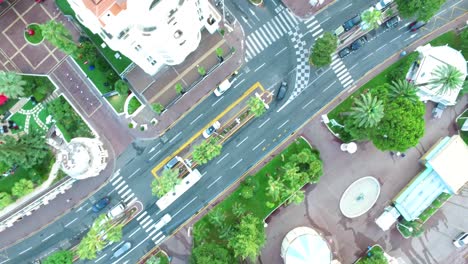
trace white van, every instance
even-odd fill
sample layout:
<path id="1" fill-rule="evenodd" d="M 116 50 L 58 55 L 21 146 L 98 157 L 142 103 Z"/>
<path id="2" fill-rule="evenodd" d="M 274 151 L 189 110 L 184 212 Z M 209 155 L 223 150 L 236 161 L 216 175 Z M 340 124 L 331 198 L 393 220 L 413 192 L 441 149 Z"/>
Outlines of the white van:
<path id="1" fill-rule="evenodd" d="M 119 216 L 123 213 L 124 213 L 125 209 L 125 205 L 121 202 L 120 202 L 113 207 L 111 208 L 107 214 L 107 215 L 109 219 L 113 219 Z"/>
<path id="2" fill-rule="evenodd" d="M 161 228 L 172 220 L 172 218 L 169 214 L 165 214 L 155 225 L 155 230 L 157 230 L 161 229 Z"/>
<path id="3" fill-rule="evenodd" d="M 214 90 L 214 94 L 219 97 L 231 87 L 236 78 L 235 78 L 238 73 L 236 70 L 230 77 L 226 79 L 218 85 L 218 87 Z"/>

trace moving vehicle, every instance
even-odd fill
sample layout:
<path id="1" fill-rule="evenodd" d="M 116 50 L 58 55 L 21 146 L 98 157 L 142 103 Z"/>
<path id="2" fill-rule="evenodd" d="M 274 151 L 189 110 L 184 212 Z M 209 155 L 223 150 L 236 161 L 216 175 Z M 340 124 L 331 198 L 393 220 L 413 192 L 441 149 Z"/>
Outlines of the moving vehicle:
<path id="1" fill-rule="evenodd" d="M 214 123 L 204 131 L 203 132 L 203 137 L 205 138 L 209 138 L 216 130 L 220 128 L 221 125 L 219 121 L 217 121 Z"/>
<path id="2" fill-rule="evenodd" d="M 155 225 L 154 227 L 156 231 L 157 230 L 161 229 L 161 228 L 172 220 L 172 218 L 169 214 L 165 214 Z"/>
<path id="3" fill-rule="evenodd" d="M 113 219 L 119 216 L 124 213 L 125 209 L 125 205 L 121 202 L 120 202 L 114 206 L 107 214 L 107 215 L 109 219 Z"/>
<path id="4" fill-rule="evenodd" d="M 400 19 L 399 16 L 395 16 L 391 18 L 385 22 L 385 27 L 389 29 L 391 28 L 395 28 L 399 23 Z"/>
<path id="5" fill-rule="evenodd" d="M 163 167 L 168 170 L 169 170 L 173 168 L 177 163 L 181 161 L 181 158 L 177 156 L 174 157 Z"/>
<path id="6" fill-rule="evenodd" d="M 280 86 L 277 93 L 276 99 L 278 100 L 282 100 L 285 96 L 287 92 L 288 86 L 287 87 L 287 82 L 285 82 L 283 81 Z"/>
<path id="7" fill-rule="evenodd" d="M 351 44 L 351 50 L 355 51 L 356 50 L 357 50 L 363 46 L 367 41 L 367 37 L 365 35 L 356 40 Z"/>
<path id="8" fill-rule="evenodd" d="M 108 197 L 103 197 L 92 206 L 92 211 L 94 212 L 98 212 L 105 208 L 110 202 L 110 198 Z"/>
<path id="9" fill-rule="evenodd" d="M 379 10 L 380 11 L 381 11 L 387 8 L 393 1 L 394 0 L 381 0 L 375 5 L 375 9 Z"/>
<path id="10" fill-rule="evenodd" d="M 349 47 L 345 47 L 345 48 L 338 52 L 338 54 L 340 58 L 344 58 L 345 57 L 351 53 L 351 49 L 350 51 Z"/>
<path id="11" fill-rule="evenodd" d="M 344 27 L 345 31 L 348 31 L 361 22 L 361 18 L 360 15 L 356 15 L 356 16 L 350 19 L 343 24 L 343 29 Z"/>
<path id="12" fill-rule="evenodd" d="M 455 247 L 459 248 L 464 247 L 467 243 L 468 245 L 468 233 L 466 232 L 462 232 L 464 233 L 460 233 L 453 241 L 453 245 L 454 243 Z"/>
<path id="13" fill-rule="evenodd" d="M 238 72 L 236 70 L 230 77 L 226 79 L 218 85 L 218 87 L 214 90 L 214 94 L 219 97 L 220 96 L 230 88 L 231 88 L 232 84 L 235 80 Z"/>
<path id="14" fill-rule="evenodd" d="M 426 23 L 423 21 L 415 21 L 410 24 L 409 23 L 408 29 L 413 32 L 417 31 L 419 29 L 425 25 Z"/>
<path id="15" fill-rule="evenodd" d="M 112 257 L 113 258 L 118 258 L 120 257 L 128 251 L 132 246 L 133 245 L 129 242 L 125 242 L 124 244 L 115 251 Z"/>

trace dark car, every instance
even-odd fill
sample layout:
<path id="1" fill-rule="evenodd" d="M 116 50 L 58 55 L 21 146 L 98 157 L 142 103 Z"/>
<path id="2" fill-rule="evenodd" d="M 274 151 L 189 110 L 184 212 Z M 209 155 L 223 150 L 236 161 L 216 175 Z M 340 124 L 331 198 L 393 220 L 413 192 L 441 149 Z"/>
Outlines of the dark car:
<path id="1" fill-rule="evenodd" d="M 394 28 L 399 24 L 400 18 L 397 16 L 395 16 L 391 18 L 385 22 L 386 29 L 387 28 Z"/>
<path id="2" fill-rule="evenodd" d="M 105 208 L 110 202 L 110 201 L 109 197 L 105 197 L 101 199 L 93 205 L 92 210 L 94 212 L 98 212 Z"/>
<path id="3" fill-rule="evenodd" d="M 363 46 L 367 41 L 367 37 L 365 36 L 363 36 L 353 42 L 351 45 L 351 50 L 357 50 Z"/>
<path id="4" fill-rule="evenodd" d="M 278 90 L 276 98 L 278 100 L 282 100 L 285 96 L 287 92 L 288 86 L 287 88 L 287 84 L 286 82 L 282 82 Z"/>
<path id="5" fill-rule="evenodd" d="M 413 32 L 416 31 L 422 27 L 426 24 L 424 21 L 415 21 L 411 23 L 408 27 L 409 30 Z"/>
<path id="6" fill-rule="evenodd" d="M 344 58 L 345 57 L 351 53 L 351 50 L 347 47 L 338 52 L 338 54 L 340 58 Z"/>
<path id="7" fill-rule="evenodd" d="M 343 24 L 345 31 L 348 31 L 361 22 L 361 18 L 360 15 L 356 15 L 356 16 L 350 19 Z"/>

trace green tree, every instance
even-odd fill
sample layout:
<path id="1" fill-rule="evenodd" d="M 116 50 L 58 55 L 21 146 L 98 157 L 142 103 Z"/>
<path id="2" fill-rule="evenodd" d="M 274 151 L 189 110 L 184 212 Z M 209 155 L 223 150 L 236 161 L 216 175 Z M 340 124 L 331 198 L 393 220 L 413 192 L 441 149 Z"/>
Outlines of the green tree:
<path id="1" fill-rule="evenodd" d="M 232 225 L 225 222 L 218 227 L 219 229 L 219 238 L 225 240 L 229 239 L 233 232 L 233 227 Z"/>
<path id="2" fill-rule="evenodd" d="M 72 251 L 68 250 L 61 250 L 56 252 L 55 252 L 51 255 L 50 255 L 41 263 L 46 264 L 72 264 L 73 262 L 73 255 Z"/>
<path id="3" fill-rule="evenodd" d="M 384 255 L 382 249 L 375 247 L 368 252 L 370 254 L 365 256 L 356 263 L 359 264 L 386 264 L 389 262 L 388 261 Z"/>
<path id="4" fill-rule="evenodd" d="M 116 91 L 122 96 L 126 96 L 128 93 L 129 89 L 128 85 L 125 81 L 120 79 L 114 83 L 114 87 L 115 91 Z"/>
<path id="5" fill-rule="evenodd" d="M 221 47 L 217 47 L 219 48 L 216 48 L 216 53 L 217 57 L 222 58 L 223 58 L 224 52 L 224 51 Z"/>
<path id="6" fill-rule="evenodd" d="M 291 204 L 292 203 L 297 204 L 301 204 L 305 198 L 305 194 L 304 191 L 300 190 L 299 190 L 292 192 L 292 193 L 288 199 L 287 202 L 287 204 Z"/>
<path id="7" fill-rule="evenodd" d="M 244 215 L 246 211 L 245 207 L 242 203 L 238 202 L 234 202 L 232 206 L 232 212 L 235 216 L 239 218 Z"/>
<path id="8" fill-rule="evenodd" d="M 206 221 L 199 221 L 193 226 L 193 230 L 192 232 L 194 240 L 194 245 L 204 244 L 204 242 L 208 237 L 209 234 L 211 230 Z"/>
<path id="9" fill-rule="evenodd" d="M 451 65 L 445 64 L 437 67 L 432 73 L 432 77 L 429 81 L 428 85 L 432 88 L 429 89 L 437 89 L 436 93 L 440 95 L 444 94 L 449 93 L 458 89 L 463 86 L 464 80 L 464 75 L 458 69 Z M 424 85 L 423 83 L 418 85 Z"/>
<path id="10" fill-rule="evenodd" d="M 152 185 L 152 191 L 153 195 L 160 197 L 164 196 L 164 195 L 173 190 L 174 190 L 175 186 L 181 182 L 181 180 L 179 177 L 179 169 L 166 169 L 161 173 L 163 174 L 159 177 L 153 180 Z"/>
<path id="11" fill-rule="evenodd" d="M 379 125 L 371 131 L 370 138 L 375 146 L 380 150 L 385 151 L 389 150 L 394 151 L 404 152 L 410 148 L 417 145 L 424 134 L 424 128 L 425 124 L 424 119 L 425 108 L 423 103 L 419 101 L 415 103 L 403 98 L 399 98 L 390 102 L 386 106 L 386 110 L 385 115 L 379 123 Z"/>
<path id="12" fill-rule="evenodd" d="M 333 34 L 329 32 L 325 32 L 322 37 L 318 38 L 315 42 L 312 48 L 311 53 L 309 57 L 309 63 L 317 67 L 323 67 L 331 64 L 332 60 L 332 55 L 336 50 L 338 46 L 338 38 Z"/>
<path id="13" fill-rule="evenodd" d="M 266 239 L 263 223 L 261 220 L 251 215 L 245 215 L 241 220 L 236 230 L 228 242 L 228 247 L 234 252 L 234 256 L 243 259 L 249 258 L 254 263 L 259 254 L 264 244 Z"/>
<path id="14" fill-rule="evenodd" d="M 208 214 L 208 221 L 213 225 L 217 227 L 221 227 L 226 219 L 226 217 L 223 211 L 219 208 L 215 208 L 213 211 Z"/>
<path id="15" fill-rule="evenodd" d="M 4 208 L 13 202 L 13 200 L 10 194 L 5 192 L 0 192 L 0 210 Z"/>
<path id="16" fill-rule="evenodd" d="M 262 100 L 259 98 L 255 96 L 256 97 L 252 97 L 247 101 L 249 108 L 249 112 L 255 115 L 255 117 L 259 117 L 265 113 L 266 109 L 264 104 Z"/>
<path id="17" fill-rule="evenodd" d="M 280 200 L 286 189 L 286 187 L 283 182 L 280 178 L 269 177 L 268 182 L 268 186 L 266 187 L 267 195 L 275 202 Z"/>
<path id="18" fill-rule="evenodd" d="M 217 140 L 211 138 L 194 147 L 194 149 L 192 153 L 192 157 L 194 161 L 200 165 L 208 163 L 209 161 L 218 156 L 221 154 L 222 146 L 222 145 L 217 142 Z"/>
<path id="19" fill-rule="evenodd" d="M 181 83 L 177 83 L 175 86 L 175 89 L 178 94 L 183 94 L 184 92 L 184 91 L 183 87 Z"/>
<path id="20" fill-rule="evenodd" d="M 384 106 L 382 101 L 377 99 L 377 97 L 371 95 L 371 92 L 366 94 L 361 94 L 361 98 L 356 98 L 354 101 L 354 105 L 350 109 L 350 117 L 354 120 L 358 127 L 363 127 L 365 128 L 374 127 L 380 122 L 384 115 Z"/>
<path id="21" fill-rule="evenodd" d="M 198 73 L 202 76 L 205 76 L 206 74 L 206 69 L 202 66 L 198 66 L 197 69 Z"/>
<path id="22" fill-rule="evenodd" d="M 116 224 L 118 225 L 109 226 L 106 231 L 106 236 L 107 234 L 106 240 L 110 241 L 111 242 L 117 242 L 121 241 L 122 237 L 122 229 L 124 225 L 122 224 Z"/>
<path id="23" fill-rule="evenodd" d="M 35 166 L 35 165 L 43 163 L 44 159 L 48 156 L 49 150 L 44 138 L 44 137 L 36 133 L 30 133 L 24 134 L 20 137 L 16 139 L 11 136 L 7 136 L 3 137 L 4 144 L 0 144 L 0 162 L 3 162 L 11 167 L 15 164 L 25 169 L 29 169 Z"/>
<path id="24" fill-rule="evenodd" d="M 415 102 L 419 101 L 419 98 L 416 93 L 416 87 L 411 83 L 405 80 L 400 80 L 396 81 L 393 81 L 391 85 L 388 87 L 389 91 L 388 96 L 390 100 L 394 100 L 401 97 L 410 100 L 411 102 Z"/>
<path id="25" fill-rule="evenodd" d="M 381 22 L 380 20 L 382 15 L 381 11 L 374 9 L 372 10 L 367 10 L 362 13 L 361 17 L 364 27 L 364 29 L 368 30 L 372 30 L 377 28 L 379 27 Z"/>
<path id="26" fill-rule="evenodd" d="M 82 259 L 95 259 L 96 257 L 96 253 L 101 250 L 105 247 L 106 243 L 104 240 L 102 240 L 99 234 L 96 230 L 92 228 L 87 234 L 80 242 L 78 245 L 76 253 Z"/>
<path id="27" fill-rule="evenodd" d="M 152 106 L 153 112 L 154 110 L 157 114 L 161 114 L 162 112 L 165 108 L 161 103 L 153 103 Z"/>
<path id="28" fill-rule="evenodd" d="M 247 200 L 251 199 L 254 195 L 254 190 L 253 186 L 243 186 L 240 190 L 240 196 L 245 199 Z"/>
<path id="29" fill-rule="evenodd" d="M 20 180 L 14 184 L 11 190 L 12 195 L 16 196 L 17 197 L 21 197 L 26 195 L 30 193 L 34 190 L 34 185 L 32 181 L 27 179 L 22 179 Z"/>
<path id="30" fill-rule="evenodd" d="M 83 121 L 76 113 L 64 97 L 60 96 L 47 104 L 47 109 L 49 113 L 53 116 L 55 120 L 57 125 L 63 133 L 67 135 L 71 138 L 78 137 L 93 137 L 91 132 L 87 125 Z"/>
<path id="31" fill-rule="evenodd" d="M 13 72 L 8 72 L 0 71 L 0 94 L 2 94 L 9 98 L 15 99 L 24 95 L 24 90 L 26 83 L 27 85 L 26 81 L 22 80 L 22 79 L 21 75 L 19 75 Z"/>
<path id="32" fill-rule="evenodd" d="M 400 15 L 405 18 L 410 18 L 416 16 L 418 20 L 428 21 L 435 15 L 442 5 L 447 0 L 396 0 L 397 5 Z"/>
<path id="33" fill-rule="evenodd" d="M 78 46 L 77 51 L 76 49 L 76 54 L 79 59 L 83 59 L 84 61 L 88 61 L 91 65 L 95 62 L 97 57 L 100 57 L 94 44 L 90 41 L 82 41 Z"/>
<path id="34" fill-rule="evenodd" d="M 204 243 L 195 246 L 192 251 L 190 264 L 217 264 L 236 263 L 232 256 L 228 249 L 227 249 L 221 245 L 213 243 Z"/>
<path id="35" fill-rule="evenodd" d="M 465 27 L 461 33 L 460 32 L 461 46 L 461 50 L 468 50 L 468 27 Z"/>
<path id="36" fill-rule="evenodd" d="M 72 55 L 76 53 L 77 49 L 77 45 L 74 41 L 70 32 L 64 25 L 54 20 L 50 20 L 44 24 L 41 24 L 40 26 L 44 38 L 63 52 L 68 55 Z"/>

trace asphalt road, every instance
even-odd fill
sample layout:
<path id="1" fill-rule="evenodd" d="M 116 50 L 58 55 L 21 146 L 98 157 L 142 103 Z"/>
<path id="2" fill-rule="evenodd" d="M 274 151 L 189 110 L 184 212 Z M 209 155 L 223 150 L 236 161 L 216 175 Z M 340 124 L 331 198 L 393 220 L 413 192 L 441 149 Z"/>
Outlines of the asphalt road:
<path id="1" fill-rule="evenodd" d="M 309 80 L 300 93 L 294 94 L 299 61 L 297 57 L 295 45 L 291 35 L 298 32 L 304 35 L 300 40 L 305 42 L 305 47 L 311 47 L 316 36 L 312 35 L 320 29 L 324 31 L 332 31 L 355 13 L 368 7 L 372 1 L 360 1 L 349 6 L 349 1 L 339 1 L 315 17 L 321 27 L 311 31 L 317 26 L 303 21 L 288 20 L 282 12 L 286 12 L 277 1 L 267 2 L 265 8 L 256 10 L 240 1 L 239 6 L 235 6 L 231 1 L 226 1 L 227 7 L 243 24 L 246 36 L 262 37 L 262 32 L 256 33 L 259 28 L 270 20 L 276 21 L 276 24 L 266 28 L 271 30 L 278 29 L 276 40 L 257 40 L 264 48 L 251 57 L 243 68 L 234 86 L 221 97 L 210 96 L 165 134 L 169 140 L 165 144 L 158 140 L 136 141 L 117 160 L 118 172 L 109 183 L 89 199 L 66 215 L 33 236 L 3 251 L 0 257 L 0 263 L 30 263 L 35 259 L 40 258 L 61 247 L 65 248 L 78 242 L 85 233 L 97 215 L 90 211 L 91 205 L 102 196 L 110 196 L 113 204 L 121 200 L 130 201 L 137 198 L 144 206 L 144 211 L 124 228 L 123 240 L 132 242 L 133 246 L 131 251 L 120 259 L 113 259 L 112 254 L 120 244 L 110 245 L 99 254 L 97 259 L 88 263 L 133 263 L 157 243 L 161 242 L 168 235 L 244 173 L 254 164 L 295 130 L 321 108 L 345 89 L 341 77 L 350 75 L 353 82 L 394 53 L 402 50 L 409 44 L 423 35 L 429 33 L 430 29 L 423 29 L 415 33 L 408 32 L 404 26 L 411 21 L 402 21 L 398 28 L 386 31 L 378 30 L 371 35 L 371 40 L 364 47 L 340 61 L 334 62 L 334 66 L 320 70 L 311 69 Z M 270 109 L 261 117 L 253 120 L 250 124 L 243 128 L 223 146 L 222 154 L 207 165 L 198 168 L 203 175 L 202 179 L 165 210 L 161 212 L 155 205 L 156 199 L 151 195 L 150 184 L 153 179 L 151 169 L 180 146 L 197 131 L 201 129 L 253 84 L 258 81 L 267 89 L 274 91 L 282 80 L 287 80 L 290 86 L 288 97 L 294 99 L 287 103 L 287 98 L 280 102 L 274 101 Z M 172 220 L 159 231 L 153 230 L 154 224 L 165 214 L 171 214 Z M 279 36 L 281 29 L 280 22 L 284 23 L 283 35 Z M 448 1 L 446 8 L 457 1 Z M 433 23 L 444 23 L 440 20 Z M 255 10 L 254 14 L 249 10 Z"/>

